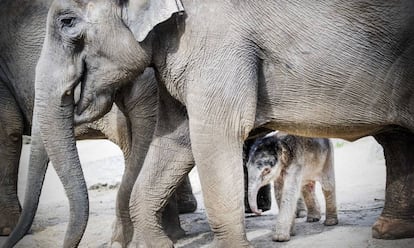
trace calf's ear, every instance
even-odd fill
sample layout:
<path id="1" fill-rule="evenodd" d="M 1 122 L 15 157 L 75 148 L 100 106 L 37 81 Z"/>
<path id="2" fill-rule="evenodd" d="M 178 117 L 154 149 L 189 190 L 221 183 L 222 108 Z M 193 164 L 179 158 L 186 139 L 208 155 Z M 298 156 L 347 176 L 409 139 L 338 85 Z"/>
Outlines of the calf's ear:
<path id="1" fill-rule="evenodd" d="M 142 42 L 154 27 L 159 24 L 166 21 L 170 18 L 176 13 L 184 13 L 184 8 L 180 0 L 128 0 L 130 1 L 125 1 L 124 6 L 126 11 L 123 14 L 123 19 L 132 32 L 137 41 Z"/>

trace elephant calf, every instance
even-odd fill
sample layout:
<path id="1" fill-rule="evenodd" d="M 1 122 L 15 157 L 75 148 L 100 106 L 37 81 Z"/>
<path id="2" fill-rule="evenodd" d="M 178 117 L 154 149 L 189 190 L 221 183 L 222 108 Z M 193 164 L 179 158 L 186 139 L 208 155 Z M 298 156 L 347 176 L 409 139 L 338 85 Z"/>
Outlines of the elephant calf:
<path id="1" fill-rule="evenodd" d="M 249 179 L 248 178 L 249 190 L 249 203 L 253 212 L 259 214 L 262 212 L 257 208 L 256 201 L 257 192 L 259 188 L 273 181 L 275 182 L 275 195 L 280 209 L 276 224 L 276 231 L 273 237 L 273 241 L 288 241 L 294 229 L 294 220 L 296 203 L 300 196 L 300 189 L 302 186 L 302 193 L 308 208 L 308 222 L 317 221 L 320 219 L 319 205 L 314 193 L 314 189 L 315 181 L 320 181 L 326 202 L 326 219 L 324 224 L 329 226 L 338 224 L 335 191 L 335 184 L 333 160 L 333 151 L 332 144 L 328 139 L 316 138 L 307 138 L 290 135 L 279 132 L 270 134 L 262 138 L 258 139 L 253 145 L 249 154 L 249 160 L 247 164 Z"/>

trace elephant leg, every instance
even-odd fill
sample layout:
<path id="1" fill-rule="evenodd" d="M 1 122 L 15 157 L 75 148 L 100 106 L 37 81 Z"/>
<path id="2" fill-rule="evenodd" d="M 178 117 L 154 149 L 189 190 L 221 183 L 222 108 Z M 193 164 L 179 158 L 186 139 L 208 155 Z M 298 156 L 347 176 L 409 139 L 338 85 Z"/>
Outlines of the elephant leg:
<path id="1" fill-rule="evenodd" d="M 129 207 L 130 200 L 133 187 L 141 170 L 143 164 L 150 144 L 152 140 L 152 135 L 154 131 L 154 118 L 143 118 L 145 117 L 137 118 L 132 118 L 130 115 L 131 129 L 130 133 L 129 130 L 118 130 L 118 135 L 124 140 L 128 140 L 127 134 L 131 135 L 131 147 L 128 149 L 121 145 L 125 158 L 125 169 L 119 188 L 116 201 L 116 218 L 114 223 L 111 241 L 112 244 L 119 243 L 122 247 L 126 247 L 131 241 L 133 234 L 133 225 L 131 219 Z M 140 111 L 141 116 L 144 111 Z"/>
<path id="2" fill-rule="evenodd" d="M 209 81 L 199 82 L 195 85 L 188 85 L 187 104 L 187 108 L 189 117 L 191 145 L 201 184 L 205 206 L 210 226 L 215 235 L 213 247 L 252 247 L 246 237 L 244 222 L 244 186 L 243 163 L 243 144 L 254 124 L 257 98 L 255 89 L 258 73 L 251 71 L 258 68 L 247 68 L 243 69 L 245 65 L 220 65 L 220 61 L 214 61 L 213 66 L 206 65 L 208 75 L 194 76 L 198 79 Z M 238 56 L 236 60 L 229 59 L 224 62 L 229 63 L 240 60 Z M 222 68 L 229 68 L 224 74 Z M 250 61 L 249 67 L 254 63 Z M 237 93 L 238 97 L 233 96 Z"/>
<path id="3" fill-rule="evenodd" d="M 320 206 L 317 198 L 315 192 L 315 181 L 311 181 L 302 187 L 302 193 L 307 209 L 307 222 L 316 222 L 320 220 L 321 218 Z"/>
<path id="4" fill-rule="evenodd" d="M 0 82 L 0 235 L 9 235 L 17 223 L 21 212 L 21 208 L 17 194 L 17 185 L 19 161 L 22 147 L 23 123 L 23 118 L 20 110 L 14 98 L 6 86 Z"/>
<path id="5" fill-rule="evenodd" d="M 378 134 L 374 136 L 378 142 L 383 146 L 386 163 L 386 169 L 387 175 L 386 179 L 385 200 L 384 208 L 381 215 L 372 228 L 374 238 L 385 239 L 414 238 L 414 133 L 402 130 L 392 130 L 387 132 Z"/>
<path id="6" fill-rule="evenodd" d="M 280 175 L 274 182 L 274 191 L 275 197 L 278 207 L 278 208 L 280 212 L 280 208 L 282 199 L 282 195 L 284 184 L 284 179 L 283 175 Z M 283 171 L 282 173 L 284 173 Z"/>
<path id="7" fill-rule="evenodd" d="M 125 159 L 125 169 L 120 186 L 118 191 L 116 205 L 116 218 L 112 238 L 112 244 L 119 243 L 122 247 L 126 247 L 131 241 L 133 236 L 133 225 L 130 214 L 129 206 L 132 190 L 143 165 L 154 134 L 156 123 L 156 116 L 153 114 L 157 112 L 158 104 L 157 87 L 153 70 L 147 70 L 135 83 L 124 87 L 117 92 L 116 104 L 119 110 L 112 108 L 112 115 L 107 114 L 101 121 L 105 133 L 108 138 L 119 146 L 123 152 Z"/>
<path id="8" fill-rule="evenodd" d="M 127 168 L 125 170 L 119 189 L 117 193 L 116 204 L 116 218 L 113 225 L 112 236 L 111 241 L 112 245 L 119 243 L 122 247 L 126 247 L 126 246 L 131 240 L 133 233 L 133 228 L 129 212 L 129 201 L 133 184 L 132 181 L 133 176 L 128 175 Z M 138 175 L 134 178 L 136 179 Z"/>
<path id="9" fill-rule="evenodd" d="M 179 216 L 178 215 L 179 211 L 177 199 L 177 195 L 173 194 L 169 200 L 168 203 L 164 209 L 162 213 L 162 225 L 165 232 L 170 239 L 174 242 L 175 242 L 180 238 L 184 237 L 185 235 L 185 231 L 181 228 Z"/>
<path id="10" fill-rule="evenodd" d="M 224 134 L 218 135 L 211 133 L 206 136 L 202 137 L 191 132 L 191 144 L 200 179 L 206 211 L 208 216 L 210 227 L 215 234 L 214 247 L 249 247 L 244 228 L 244 189 L 242 159 L 242 141 L 233 140 L 240 146 L 231 145 L 227 141 L 223 141 Z M 212 142 L 201 141 L 202 139 L 208 137 Z M 200 129 L 190 125 L 190 130 L 195 130 Z M 230 146 L 234 148 L 229 151 Z"/>
<path id="11" fill-rule="evenodd" d="M 325 220 L 324 225 L 329 226 L 336 225 L 338 224 L 338 220 L 336 200 L 336 188 L 335 177 L 333 157 L 333 151 L 328 156 L 324 168 L 324 174 L 320 182 L 322 190 L 324 195 L 326 206 Z"/>
<path id="12" fill-rule="evenodd" d="M 196 199 L 193 194 L 191 184 L 188 175 L 184 178 L 184 180 L 177 188 L 176 193 L 177 205 L 179 213 L 181 214 L 194 212 L 197 208 L 197 203 Z"/>
<path id="13" fill-rule="evenodd" d="M 113 228 L 111 242 L 112 244 L 119 243 L 122 247 L 126 247 L 131 240 L 133 235 L 133 227 L 130 215 L 129 208 L 129 203 L 133 186 L 138 176 L 139 168 L 134 168 L 138 166 L 133 166 L 134 163 L 130 163 L 126 160 L 126 164 L 125 171 L 122 178 L 119 189 L 117 193 L 116 206 L 116 217 Z"/>
<path id="14" fill-rule="evenodd" d="M 275 232 L 271 239 L 274 241 L 286 241 L 290 240 L 290 236 L 294 234 L 295 212 L 297 204 L 297 200 L 299 199 L 300 195 L 302 175 L 303 166 L 296 164 L 291 164 L 286 170 L 286 174 L 283 176 L 284 182 L 279 208 L 279 213 L 277 217 L 276 224 Z"/>
<path id="15" fill-rule="evenodd" d="M 171 235 L 180 234 L 180 226 L 176 226 L 178 217 L 178 212 L 171 212 L 171 208 L 165 208 L 177 185 L 183 180 L 185 176 L 193 167 L 193 159 L 189 147 L 183 147 L 176 143 L 181 140 L 171 136 L 180 134 L 171 134 L 166 137 L 155 137 L 150 147 L 143 169 L 138 178 L 134 186 L 130 202 L 130 212 L 134 227 L 133 247 L 138 246 L 144 243 L 146 247 L 172 247 L 171 241 L 165 234 L 162 224 L 166 226 Z M 161 221 L 161 214 L 168 215 L 175 215 L 175 217 L 170 216 Z M 172 220 L 172 223 L 165 223 L 167 219 Z M 175 232 L 172 226 L 175 226 Z"/>
<path id="16" fill-rule="evenodd" d="M 303 195 L 301 195 L 298 200 L 297 202 L 296 213 L 296 218 L 302 218 L 307 216 L 307 210 L 304 199 L 303 200 Z"/>
<path id="17" fill-rule="evenodd" d="M 142 169 L 134 185 L 130 202 L 130 212 L 134 228 L 134 235 L 131 243 L 131 247 L 173 247 L 172 241 L 168 238 L 163 229 L 163 225 L 168 227 L 171 236 L 182 233 L 178 220 L 178 211 L 174 212 L 174 206 L 166 207 L 178 184 L 182 182 L 185 177 L 194 166 L 194 160 L 191 152 L 190 145 L 188 123 L 187 115 L 182 105 L 170 96 L 161 84 L 159 90 L 160 98 L 156 129 Z M 168 216 L 167 218 L 161 219 L 162 214 L 174 215 L 176 217 Z M 166 223 L 169 219 L 172 222 Z"/>

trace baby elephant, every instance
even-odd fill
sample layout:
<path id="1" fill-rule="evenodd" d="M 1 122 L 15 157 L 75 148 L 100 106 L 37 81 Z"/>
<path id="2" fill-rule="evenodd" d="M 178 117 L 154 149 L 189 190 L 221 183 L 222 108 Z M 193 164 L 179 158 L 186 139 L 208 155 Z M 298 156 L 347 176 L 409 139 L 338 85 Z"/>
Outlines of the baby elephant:
<path id="1" fill-rule="evenodd" d="M 307 138 L 290 135 L 280 132 L 273 132 L 257 140 L 250 150 L 247 166 L 248 170 L 248 195 L 250 207 L 254 213 L 260 214 L 262 211 L 257 208 L 256 199 L 258 189 L 264 185 L 274 182 L 276 199 L 279 207 L 279 212 L 276 224 L 276 231 L 273 237 L 273 241 L 288 241 L 294 233 L 295 213 L 297 201 L 302 193 L 308 210 L 308 222 L 317 221 L 320 219 L 320 215 L 319 204 L 314 193 L 315 180 L 321 184 L 326 203 L 326 219 L 324 224 L 328 226 L 338 224 L 335 191 L 335 184 L 333 160 L 333 147 L 329 139 L 315 138 Z"/>

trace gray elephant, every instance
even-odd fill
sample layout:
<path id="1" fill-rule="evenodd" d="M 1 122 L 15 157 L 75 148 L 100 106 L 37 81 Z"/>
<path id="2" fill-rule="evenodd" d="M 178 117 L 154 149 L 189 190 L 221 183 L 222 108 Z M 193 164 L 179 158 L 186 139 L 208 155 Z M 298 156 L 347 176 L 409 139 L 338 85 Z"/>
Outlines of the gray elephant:
<path id="1" fill-rule="evenodd" d="M 47 14 L 48 7 L 52 1 L 35 1 L 25 6 L 19 2 L 13 1 L 1 1 L 0 6 L 0 99 L 0 186 L 0 235 L 8 235 L 16 223 L 20 214 L 20 205 L 17 196 L 17 177 L 23 134 L 29 135 L 32 119 L 34 96 L 34 77 L 36 61 L 39 58 L 45 31 L 45 17 Z M 34 11 L 26 11 L 32 7 Z M 39 21 L 38 16 L 44 16 Z M 25 72 L 30 72 L 29 78 Z M 20 19 L 24 14 L 26 18 Z"/>
<path id="2" fill-rule="evenodd" d="M 272 238 L 275 241 L 289 241 L 291 233 L 295 233 L 295 221 L 294 217 L 296 204 L 302 194 L 309 210 L 308 222 L 319 221 L 320 217 L 320 213 L 319 204 L 314 191 L 315 187 L 315 181 L 320 181 L 326 202 L 326 216 L 324 224 L 329 226 L 338 224 L 336 201 L 335 182 L 333 151 L 333 146 L 329 139 L 317 138 L 308 138 L 291 135 L 281 132 L 271 133 L 262 138 L 256 140 L 250 151 L 247 165 L 249 178 L 248 182 L 249 186 L 249 201 L 252 211 L 261 215 L 261 211 L 257 206 L 257 194 L 260 187 L 274 182 L 275 195 L 279 208 L 279 212 L 276 223 L 276 231 Z"/>
<path id="3" fill-rule="evenodd" d="M 0 235 L 8 235 L 16 224 L 20 215 L 20 206 L 17 196 L 17 174 L 22 143 L 21 138 L 23 134 L 29 135 L 32 122 L 33 101 L 34 95 L 35 68 L 41 49 L 45 33 L 45 25 L 48 8 L 52 1 L 48 0 L 23 2 L 9 1 L 1 1 L 0 6 L 1 13 L 0 18 L 0 45 L 2 52 L 0 56 L 0 182 Z M 121 109 L 114 106 L 110 112 L 101 119 L 91 123 L 86 123 L 76 127 L 74 132 L 77 139 L 98 138 L 107 138 L 119 146 L 124 153 L 126 165 L 125 172 L 117 197 L 116 223 L 112 241 L 124 243 L 123 237 L 124 233 L 132 232 L 132 225 L 130 221 L 128 208 L 129 196 L 150 142 L 155 125 L 155 113 L 157 106 L 157 85 L 151 69 L 139 79 L 149 87 L 128 86 L 118 92 L 119 100 L 117 104 Z M 191 187 L 187 177 L 178 190 L 179 212 L 190 212 L 196 209 L 196 201 L 191 191 Z M 165 219 L 166 223 L 170 222 L 168 233 L 175 238 L 184 234 L 179 227 L 177 216 L 171 215 L 169 220 Z M 24 224 L 25 228 L 21 229 L 18 235 L 23 236 L 30 226 L 35 211 L 27 213 Z M 46 163 L 47 159 L 45 151 L 40 149 L 36 154 L 43 159 L 42 163 Z M 35 203 L 38 199 L 38 195 L 31 194 L 30 202 Z M 36 136 L 33 145 L 36 151 Z"/>
<path id="4" fill-rule="evenodd" d="M 242 148 L 243 142 L 254 128 L 267 127 L 298 135 L 316 137 L 336 137 L 353 140 L 372 134 L 384 149 L 387 171 L 386 196 L 383 213 L 373 227 L 373 236 L 377 238 L 394 239 L 414 236 L 414 154 L 412 146 L 414 139 L 414 84 L 414 48 L 412 35 L 414 31 L 414 2 L 410 0 L 391 2 L 385 0 L 329 1 L 308 2 L 300 1 L 233 1 L 145 0 L 91 1 L 57 0 L 50 7 L 46 36 L 36 73 L 35 118 L 39 118 L 39 130 L 43 136 L 45 146 L 67 190 L 71 204 L 71 218 L 64 246 L 75 246 L 81 238 L 87 219 L 87 196 L 73 138 L 62 140 L 56 137 L 73 137 L 73 118 L 81 122 L 100 117 L 111 107 L 115 90 L 143 72 L 148 65 L 155 68 L 158 80 L 164 87 L 160 94 L 166 104 L 164 115 L 157 127 L 143 168 L 134 186 L 130 207 L 134 230 L 131 246 L 173 247 L 171 240 L 163 233 L 159 214 L 177 185 L 193 166 L 185 163 L 194 157 L 199 173 L 210 226 L 215 234 L 214 245 L 218 247 L 251 247 L 244 230 Z M 174 161 L 167 163 L 163 157 L 171 147 L 180 152 L 180 165 Z M 73 90 L 80 82 L 82 86 L 81 100 L 75 105 Z M 66 180 L 64 176 L 79 177 L 79 180 Z M 191 150 L 187 136 L 184 132 L 190 132 Z M 52 111 L 43 111 L 49 106 Z"/>

